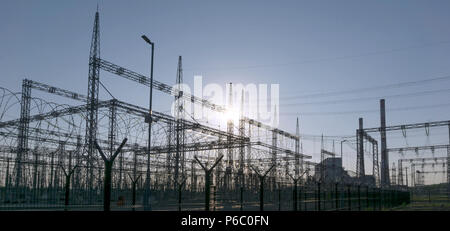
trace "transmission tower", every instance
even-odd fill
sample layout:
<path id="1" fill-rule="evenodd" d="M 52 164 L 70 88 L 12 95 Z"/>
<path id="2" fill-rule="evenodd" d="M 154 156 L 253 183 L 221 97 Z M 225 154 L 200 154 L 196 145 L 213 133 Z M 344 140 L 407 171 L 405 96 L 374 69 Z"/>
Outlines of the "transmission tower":
<path id="1" fill-rule="evenodd" d="M 28 140 L 29 120 L 30 114 L 31 92 L 30 81 L 25 79 L 22 84 L 22 92 L 20 108 L 19 131 L 17 152 L 15 170 L 15 190 L 18 191 L 22 181 L 25 182 L 24 179 L 25 174 L 23 174 L 22 163 L 23 160 L 26 159 L 28 147 Z"/>
<path id="2" fill-rule="evenodd" d="M 231 190 L 231 186 L 233 162 L 233 148 L 228 148 L 227 151 L 227 158 L 228 162 L 226 167 L 225 178 L 225 186 L 226 190 Z M 230 146 L 231 147 L 232 143 L 232 139 L 231 136 L 233 133 L 233 128 L 234 124 L 233 121 L 233 117 L 232 119 L 230 115 L 230 118 L 228 118 L 227 125 L 227 130 L 228 134 L 227 138 L 227 142 Z M 230 82 L 229 87 L 228 109 L 229 111 L 230 109 L 230 114 L 233 107 L 233 99 L 232 82 L 231 84 Z"/>
<path id="3" fill-rule="evenodd" d="M 88 165 L 87 183 L 90 194 L 89 198 L 90 202 L 93 198 L 92 197 L 94 174 L 94 155 L 95 149 L 94 142 L 96 138 L 97 129 L 98 113 L 98 104 L 99 84 L 100 70 L 99 65 L 97 60 L 100 59 L 100 35 L 99 14 L 98 10 L 96 11 L 92 37 L 90 50 L 89 63 L 88 85 L 87 104 L 87 108 L 88 114 L 86 122 L 86 138 Z"/>
<path id="4" fill-rule="evenodd" d="M 240 187 L 244 187 L 245 178 L 244 175 L 244 166 L 245 152 L 244 141 L 241 141 L 241 145 L 239 149 L 239 162 L 238 179 L 238 183 Z M 242 90 L 241 99 L 240 111 L 239 126 L 239 135 L 242 137 L 246 136 L 245 135 L 245 127 L 244 112 L 244 90 Z"/>
<path id="5" fill-rule="evenodd" d="M 176 83 L 178 88 L 178 95 L 175 96 L 175 100 L 176 126 L 176 149 L 175 166 L 175 170 L 174 168 L 175 173 L 174 180 L 178 183 L 180 172 L 181 167 L 181 174 L 184 178 L 184 168 L 185 166 L 183 146 L 184 148 L 184 130 L 182 121 L 185 117 L 184 104 L 182 84 L 183 82 L 182 59 L 179 55 L 178 63 Z"/>
<path id="6" fill-rule="evenodd" d="M 392 176 L 391 184 L 393 185 L 397 184 L 397 173 L 396 175 L 397 170 L 395 164 L 395 162 L 393 162 L 392 167 L 392 173 L 391 178 Z"/>

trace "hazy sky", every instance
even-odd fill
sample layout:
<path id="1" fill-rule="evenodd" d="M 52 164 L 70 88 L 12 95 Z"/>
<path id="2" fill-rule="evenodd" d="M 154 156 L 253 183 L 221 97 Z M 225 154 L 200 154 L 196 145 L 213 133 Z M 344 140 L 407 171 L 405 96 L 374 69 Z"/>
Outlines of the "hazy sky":
<path id="1" fill-rule="evenodd" d="M 0 9 L 0 50 L 1 86 L 19 91 L 21 82 L 24 77 L 86 94 L 89 48 L 95 11 L 98 2 L 100 7 L 101 53 L 102 58 L 144 74 L 149 75 L 150 48 L 140 38 L 141 34 L 147 34 L 155 43 L 155 79 L 170 84 L 175 82 L 178 55 L 183 55 L 184 81 L 191 84 L 194 74 L 203 76 L 203 84 L 214 83 L 224 85 L 229 82 L 280 84 L 280 127 L 294 133 L 296 116 L 300 116 L 301 130 L 305 134 L 353 135 L 358 124 L 358 117 L 364 117 L 365 127 L 379 127 L 378 97 L 400 95 L 395 97 L 386 97 L 388 125 L 449 119 L 450 112 L 450 78 L 399 87 L 374 88 L 384 85 L 450 76 L 450 1 L 360 1 L 114 1 L 16 1 L 2 1 Z M 144 106 L 148 105 L 148 89 L 102 71 L 101 80 L 117 98 Z M 155 110 L 168 111 L 167 101 L 173 98 L 155 93 Z M 323 95 L 314 93 L 329 93 L 346 90 L 347 94 Z M 340 99 L 365 99 L 339 102 Z M 102 97 L 107 98 L 102 88 Z M 315 94 L 311 97 L 298 97 Z"/>

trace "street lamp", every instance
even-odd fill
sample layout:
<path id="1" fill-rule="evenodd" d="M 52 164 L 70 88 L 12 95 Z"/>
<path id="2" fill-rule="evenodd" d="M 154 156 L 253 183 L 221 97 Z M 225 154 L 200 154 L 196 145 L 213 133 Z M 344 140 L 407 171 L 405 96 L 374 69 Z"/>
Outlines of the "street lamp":
<path id="1" fill-rule="evenodd" d="M 143 35 L 141 37 L 144 41 L 150 45 L 151 45 L 151 60 L 150 81 L 150 86 L 149 107 L 149 114 L 147 122 L 149 123 L 148 136 L 148 147 L 147 166 L 146 177 L 145 186 L 144 199 L 143 197 L 144 210 L 151 210 L 150 199 L 150 157 L 151 139 L 152 109 L 152 101 L 153 79 L 153 71 L 154 49 L 154 44 L 147 36 Z"/>

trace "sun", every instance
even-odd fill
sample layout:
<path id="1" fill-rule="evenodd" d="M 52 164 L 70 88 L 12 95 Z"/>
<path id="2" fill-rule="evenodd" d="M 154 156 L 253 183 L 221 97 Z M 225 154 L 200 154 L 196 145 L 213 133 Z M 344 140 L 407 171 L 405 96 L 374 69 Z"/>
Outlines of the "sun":
<path id="1" fill-rule="evenodd" d="M 240 116 L 239 111 L 233 108 L 230 108 L 226 110 L 224 114 L 224 117 L 223 117 L 226 122 L 230 121 L 230 120 L 234 122 L 235 123 L 237 123 L 239 120 Z"/>

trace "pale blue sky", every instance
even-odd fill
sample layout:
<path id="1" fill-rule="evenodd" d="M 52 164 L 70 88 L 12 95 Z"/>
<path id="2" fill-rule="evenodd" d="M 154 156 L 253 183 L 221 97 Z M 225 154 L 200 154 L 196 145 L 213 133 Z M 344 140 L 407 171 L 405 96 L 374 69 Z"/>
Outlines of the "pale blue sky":
<path id="1" fill-rule="evenodd" d="M 185 82 L 192 83 L 194 73 L 203 75 L 204 84 L 211 83 L 225 84 L 229 82 L 280 84 L 280 97 L 287 97 L 373 87 L 390 84 L 433 78 L 450 75 L 450 1 L 387 1 L 355 1 L 100 1 L 101 55 L 105 59 L 144 74 L 149 74 L 149 49 L 139 36 L 146 34 L 156 43 L 155 62 L 155 79 L 170 84 L 175 82 L 178 54 L 183 56 Z M 20 90 L 20 80 L 25 77 L 86 94 L 89 48 L 93 22 L 97 1 L 2 1 L 0 9 L 0 52 L 1 86 L 14 90 Z M 331 114 L 335 112 L 378 110 L 378 96 L 404 94 L 443 89 L 450 89 L 450 77 L 444 80 L 406 87 L 383 89 L 323 97 L 299 98 L 281 101 L 280 116 L 281 128 L 295 133 L 295 116 L 300 115 L 301 131 L 306 134 L 353 135 L 358 124 L 358 117 L 364 117 L 366 127 L 379 126 L 379 112 Z M 405 97 L 387 98 L 387 124 L 395 124 L 441 120 L 449 119 L 450 106 L 446 106 L 415 110 L 399 111 L 389 110 L 395 108 L 445 104 L 449 103 L 450 90 L 437 93 Z M 102 81 L 117 98 L 143 105 L 148 105 L 148 89 L 118 78 L 106 73 L 101 73 Z M 360 97 L 374 97 L 370 100 L 326 104 L 303 104 L 309 102 L 352 99 Z M 155 110 L 166 111 L 168 97 L 155 93 Z"/>

